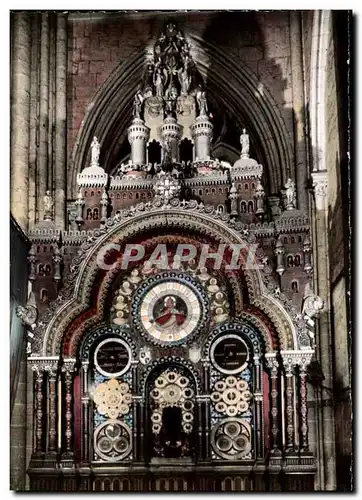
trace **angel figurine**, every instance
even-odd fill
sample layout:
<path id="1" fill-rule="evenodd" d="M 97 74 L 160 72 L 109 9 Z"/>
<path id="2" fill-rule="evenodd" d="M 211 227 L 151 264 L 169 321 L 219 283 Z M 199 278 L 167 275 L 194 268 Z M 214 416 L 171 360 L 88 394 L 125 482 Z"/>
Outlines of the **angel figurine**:
<path id="1" fill-rule="evenodd" d="M 167 73 L 165 69 L 162 71 L 160 67 L 157 67 L 154 74 L 154 84 L 156 91 L 156 96 L 161 97 L 163 97 L 164 93 L 164 89 L 167 78 Z"/>
<path id="2" fill-rule="evenodd" d="M 206 93 L 199 84 L 199 87 L 196 93 L 196 97 L 199 107 L 199 116 L 207 116 L 208 108 L 206 98 Z"/>
<path id="3" fill-rule="evenodd" d="M 189 73 L 187 60 L 183 67 L 179 69 L 178 74 L 179 81 L 181 86 L 181 92 L 183 95 L 187 95 L 190 88 L 191 82 L 191 76 Z"/>

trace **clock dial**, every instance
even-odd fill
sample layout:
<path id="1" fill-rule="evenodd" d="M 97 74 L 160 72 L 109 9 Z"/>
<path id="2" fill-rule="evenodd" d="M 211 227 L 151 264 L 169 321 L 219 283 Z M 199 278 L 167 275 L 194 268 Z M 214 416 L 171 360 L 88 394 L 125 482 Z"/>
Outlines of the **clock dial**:
<path id="1" fill-rule="evenodd" d="M 214 343 L 211 349 L 211 358 L 214 365 L 221 373 L 233 374 L 241 372 L 246 367 L 248 359 L 248 348 L 244 341 L 236 334 L 226 334 Z"/>
<path id="2" fill-rule="evenodd" d="M 149 286 L 143 288 L 133 301 L 132 314 L 135 320 L 137 329 L 148 334 L 156 343 L 163 344 L 178 344 L 195 332 L 206 319 L 205 297 L 201 297 L 198 290 L 189 279 L 189 283 L 181 282 L 181 280 L 171 279 L 154 280 L 149 283 Z"/>
<path id="3" fill-rule="evenodd" d="M 127 371 L 131 362 L 131 357 L 129 348 L 125 342 L 120 339 L 106 339 L 98 345 L 95 352 L 94 359 L 97 370 L 102 374 L 106 376 L 119 376 Z"/>

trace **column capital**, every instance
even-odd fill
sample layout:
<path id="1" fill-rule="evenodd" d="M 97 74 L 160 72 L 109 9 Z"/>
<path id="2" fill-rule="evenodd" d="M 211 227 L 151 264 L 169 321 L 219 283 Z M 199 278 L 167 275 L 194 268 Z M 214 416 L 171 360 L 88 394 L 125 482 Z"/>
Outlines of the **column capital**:
<path id="1" fill-rule="evenodd" d="M 276 373 L 278 369 L 279 365 L 279 363 L 276 357 L 276 353 L 274 352 L 270 352 L 272 353 L 267 353 L 265 354 L 265 358 L 267 366 L 271 371 L 271 372 Z"/>
<path id="2" fill-rule="evenodd" d="M 75 365 L 77 360 L 74 358 L 67 358 L 63 360 L 62 372 L 71 373 L 73 373 L 75 369 Z"/>
<path id="3" fill-rule="evenodd" d="M 291 372 L 294 367 L 298 365 L 300 366 L 302 370 L 305 370 L 309 363 L 310 363 L 311 359 L 314 354 L 314 349 L 306 349 L 304 350 L 286 350 L 280 352 L 283 362 L 284 366 L 288 372 Z"/>
<path id="4" fill-rule="evenodd" d="M 45 371 L 55 374 L 57 370 L 59 363 L 59 357 L 55 356 L 56 357 L 34 357 L 28 357 L 28 362 L 32 370 L 38 373 L 42 373 Z"/>
<path id="5" fill-rule="evenodd" d="M 328 192 L 327 193 L 328 185 L 328 180 L 327 171 L 321 171 L 317 172 L 312 172 L 311 176 L 312 178 L 313 187 L 317 209 L 325 209 L 325 203 Z"/>

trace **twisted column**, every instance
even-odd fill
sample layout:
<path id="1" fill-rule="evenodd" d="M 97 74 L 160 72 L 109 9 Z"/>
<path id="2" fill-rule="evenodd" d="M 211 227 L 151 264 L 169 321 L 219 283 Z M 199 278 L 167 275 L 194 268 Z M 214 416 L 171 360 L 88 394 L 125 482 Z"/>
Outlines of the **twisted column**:
<path id="1" fill-rule="evenodd" d="M 88 463 L 90 459 L 89 453 L 90 449 L 89 434 L 89 427 L 90 423 L 89 419 L 90 401 L 88 390 L 88 374 L 89 362 L 87 361 L 82 363 L 82 370 L 81 374 L 82 382 L 82 413 L 81 417 L 82 429 L 82 441 L 81 458 L 82 462 Z"/>
<path id="2" fill-rule="evenodd" d="M 31 368 L 36 373 L 35 380 L 35 445 L 34 450 L 35 454 L 42 454 L 44 450 L 43 449 L 44 426 L 43 425 L 44 421 L 43 408 L 43 385 L 44 373 L 42 368 L 36 365 Z"/>
<path id="3" fill-rule="evenodd" d="M 308 417 L 307 394 L 307 366 L 309 365 L 313 352 L 309 353 L 305 353 L 301 358 L 299 363 L 300 367 L 299 371 L 300 383 L 299 389 L 300 391 L 300 418 L 299 422 L 300 438 L 300 451 L 303 453 L 309 453 L 308 428 Z"/>
<path id="4" fill-rule="evenodd" d="M 295 436 L 294 413 L 294 389 L 293 384 L 294 370 L 296 363 L 295 354 L 296 356 L 296 351 L 281 351 L 281 355 L 283 360 L 283 364 L 285 369 L 285 400 L 286 422 L 286 452 L 291 453 L 295 451 Z"/>
<path id="5" fill-rule="evenodd" d="M 52 366 L 48 368 L 48 390 L 49 412 L 48 442 L 48 452 L 52 453 L 56 453 L 57 449 L 57 379 L 56 366 Z"/>

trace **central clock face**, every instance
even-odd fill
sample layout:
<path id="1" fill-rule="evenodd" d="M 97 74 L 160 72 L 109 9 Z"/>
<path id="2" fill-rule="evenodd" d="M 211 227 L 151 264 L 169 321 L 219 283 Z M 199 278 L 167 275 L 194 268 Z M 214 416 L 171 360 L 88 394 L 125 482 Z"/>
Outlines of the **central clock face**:
<path id="1" fill-rule="evenodd" d="M 136 324 L 141 332 L 145 332 L 157 343 L 165 345 L 181 343 L 198 329 L 205 320 L 206 316 L 205 309 L 205 304 L 206 296 L 202 297 L 202 294 L 190 279 L 188 283 L 170 277 L 170 279 L 152 280 L 147 287 L 139 292 L 134 299 L 132 311 Z"/>
<path id="2" fill-rule="evenodd" d="M 232 334 L 226 334 L 226 335 L 218 339 L 213 345 L 211 349 L 211 358 L 215 367 L 221 372 L 227 374 L 231 374 L 240 373 L 246 367 L 248 359 L 248 349 L 245 343 L 238 335 Z"/>

